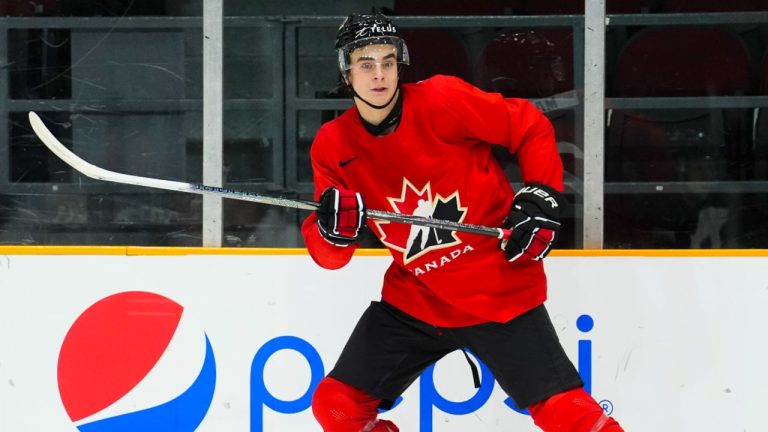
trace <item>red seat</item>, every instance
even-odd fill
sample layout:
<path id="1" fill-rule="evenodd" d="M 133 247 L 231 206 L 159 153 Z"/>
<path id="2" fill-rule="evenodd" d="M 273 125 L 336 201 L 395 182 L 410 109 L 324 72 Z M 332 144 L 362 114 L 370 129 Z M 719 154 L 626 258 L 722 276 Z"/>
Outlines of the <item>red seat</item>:
<path id="1" fill-rule="evenodd" d="M 465 47 L 457 37 L 448 30 L 423 28 L 425 29 L 407 29 L 401 31 L 401 35 L 406 42 L 410 57 L 410 65 L 405 68 L 402 79 L 403 82 L 414 82 L 425 79 L 437 74 L 457 76 L 465 80 L 469 80 L 470 68 Z"/>
<path id="2" fill-rule="evenodd" d="M 620 54 L 616 74 L 615 90 L 617 96 L 633 97 L 731 95 L 743 93 L 747 87 L 749 68 L 749 57 L 745 47 L 735 34 L 715 28 L 655 28 L 640 32 L 628 42 Z"/>
<path id="3" fill-rule="evenodd" d="M 660 0 L 660 11 L 666 13 L 693 13 L 716 12 L 735 12 L 758 11 L 768 11 L 768 6 L 764 0 Z"/>
<path id="4" fill-rule="evenodd" d="M 521 5 L 524 0 L 474 0 L 470 1 L 464 0 L 396 0 L 394 3 L 394 12 L 398 15 L 443 15 L 450 16 L 473 15 L 500 15 L 511 14 L 521 8 Z"/>
<path id="5" fill-rule="evenodd" d="M 609 115 L 606 139 L 606 180 L 618 182 L 677 182 L 739 180 L 744 175 L 745 151 L 749 145 L 747 120 L 750 114 L 747 110 L 731 110 L 715 108 L 673 109 L 661 107 L 653 109 L 612 110 Z M 739 38 L 732 32 L 714 28 L 650 28 L 638 32 L 620 52 L 611 96 L 634 97 L 726 96 L 745 94 L 749 87 L 749 55 Z M 722 208 L 717 196 L 700 193 L 664 194 L 634 194 L 613 195 L 606 199 L 606 212 L 618 231 L 634 231 L 631 238 L 667 236 L 671 243 L 656 243 L 654 247 L 698 247 L 692 239 L 702 212 L 708 208 Z"/>
<path id="6" fill-rule="evenodd" d="M 499 92 L 507 97 L 536 98 L 546 97 L 573 89 L 573 38 L 571 29 L 527 29 L 523 30 L 508 30 L 494 38 L 484 49 L 475 68 L 475 83 L 484 90 Z"/>
<path id="7" fill-rule="evenodd" d="M 523 9 L 524 13 L 531 15 L 560 15 L 565 14 L 576 15 L 580 15 L 584 14 L 585 8 L 585 4 L 584 0 L 526 0 Z M 657 8 L 657 2 L 660 0 L 608 0 L 606 3 L 606 14 L 613 14 L 642 13 L 654 12 Z"/>
<path id="8" fill-rule="evenodd" d="M 14 1 L 4 1 L 0 2 L 0 16 L 34 16 L 38 15 L 51 16 L 58 14 L 60 7 L 57 0 L 41 0 L 19 1 Z"/>
<path id="9" fill-rule="evenodd" d="M 768 49 L 763 56 L 760 68 L 759 77 L 759 82 L 758 87 L 760 95 L 768 95 Z"/>
<path id="10" fill-rule="evenodd" d="M 753 136 L 754 170 L 754 179 L 764 181 L 768 180 L 768 108 L 756 108 L 756 112 L 755 128 Z M 759 74 L 758 91 L 760 95 L 768 96 L 768 52 L 767 50 L 762 59 Z"/>
<path id="11" fill-rule="evenodd" d="M 617 181 L 666 181 L 723 180 L 736 174 L 728 170 L 728 157 L 741 153 L 747 134 L 743 131 L 739 116 L 721 109 L 701 109 L 678 110 L 662 109 L 650 110 L 617 110 L 613 112 L 608 131 L 606 179 Z M 613 96 L 632 97 L 722 96 L 745 94 L 749 83 L 749 60 L 747 51 L 736 35 L 728 31 L 714 28 L 652 28 L 640 32 L 631 39 L 619 55 L 613 91 Z"/>
<path id="12" fill-rule="evenodd" d="M 658 2 L 661 0 L 607 0 L 606 5 L 606 14 L 632 14 L 656 12 L 658 9 Z"/>

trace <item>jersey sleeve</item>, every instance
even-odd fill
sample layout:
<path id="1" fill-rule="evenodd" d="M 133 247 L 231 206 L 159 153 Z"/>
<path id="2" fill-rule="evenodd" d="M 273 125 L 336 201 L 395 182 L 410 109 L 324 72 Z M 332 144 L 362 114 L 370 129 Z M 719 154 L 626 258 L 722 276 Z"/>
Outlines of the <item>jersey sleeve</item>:
<path id="1" fill-rule="evenodd" d="M 513 98 L 503 98 L 501 94 L 485 92 L 455 77 L 439 76 L 434 84 L 438 101 L 460 125 L 466 136 L 488 143 L 502 145 L 517 156 L 523 181 L 527 183 L 544 183 L 560 191 L 563 191 L 563 168 L 561 159 L 556 146 L 554 130 L 548 118 L 528 100 Z"/>
<path id="2" fill-rule="evenodd" d="M 350 261 L 354 252 L 359 246 L 355 243 L 345 247 L 333 245 L 322 237 L 317 226 L 315 212 L 312 212 L 304 221 L 302 225 L 302 234 L 308 251 L 313 260 L 322 267 L 328 269 L 337 269 L 342 267 Z M 328 187 L 342 185 L 340 180 L 330 167 L 334 166 L 326 162 L 331 158 L 323 151 L 325 135 L 321 128 L 312 144 L 310 152 L 314 181 L 314 201 L 318 201 L 323 191 Z"/>

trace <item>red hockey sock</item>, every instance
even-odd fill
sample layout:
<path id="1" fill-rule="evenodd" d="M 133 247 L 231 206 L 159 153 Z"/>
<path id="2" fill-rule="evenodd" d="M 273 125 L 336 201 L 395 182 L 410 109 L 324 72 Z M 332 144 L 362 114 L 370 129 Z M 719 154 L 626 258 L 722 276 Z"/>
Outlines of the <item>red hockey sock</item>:
<path id="1" fill-rule="evenodd" d="M 325 377 L 319 384 L 314 393 L 312 403 L 313 414 L 325 432 L 398 432 L 398 428 L 390 421 L 376 419 L 378 412 L 379 399 L 374 398 L 366 393 L 333 378 Z"/>
<path id="2" fill-rule="evenodd" d="M 546 432 L 623 432 L 622 428 L 613 418 L 609 417 L 591 396 L 582 388 L 576 388 L 553 396 L 543 401 L 530 405 L 529 410 L 536 425 Z"/>
<path id="3" fill-rule="evenodd" d="M 363 428 L 363 432 L 399 432 L 399 428 L 395 424 L 388 420 L 378 420 L 377 418 L 374 422 Z"/>

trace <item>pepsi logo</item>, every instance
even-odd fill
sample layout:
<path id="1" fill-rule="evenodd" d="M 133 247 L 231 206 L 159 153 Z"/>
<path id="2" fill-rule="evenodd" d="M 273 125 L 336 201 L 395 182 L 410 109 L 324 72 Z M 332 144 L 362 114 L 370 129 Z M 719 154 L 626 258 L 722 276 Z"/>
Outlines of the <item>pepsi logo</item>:
<path id="1" fill-rule="evenodd" d="M 68 415 L 78 429 L 84 432 L 148 431 L 194 431 L 204 419 L 212 402 L 216 381 L 216 364 L 210 341 L 204 331 L 197 329 L 184 312 L 183 306 L 168 298 L 154 293 L 138 291 L 130 291 L 112 295 L 98 301 L 86 309 L 75 321 L 65 336 L 58 358 L 58 383 L 61 399 Z"/>

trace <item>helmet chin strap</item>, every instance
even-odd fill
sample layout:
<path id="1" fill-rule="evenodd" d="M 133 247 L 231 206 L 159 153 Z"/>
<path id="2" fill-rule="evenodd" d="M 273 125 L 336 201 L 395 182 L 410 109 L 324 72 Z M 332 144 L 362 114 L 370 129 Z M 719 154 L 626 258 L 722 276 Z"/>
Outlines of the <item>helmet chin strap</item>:
<path id="1" fill-rule="evenodd" d="M 360 96 L 354 89 L 350 84 L 349 86 L 355 98 L 359 99 L 372 108 L 377 109 L 385 109 L 394 99 L 398 93 L 398 90 L 395 91 L 392 96 L 385 104 L 381 105 L 375 105 L 369 102 Z M 398 88 L 399 90 L 399 85 Z"/>
<path id="2" fill-rule="evenodd" d="M 399 89 L 399 76 L 396 83 L 397 85 L 397 89 L 386 103 L 382 105 L 375 105 L 371 103 L 366 100 L 355 91 L 352 85 L 349 80 L 349 78 L 345 76 L 343 81 L 346 85 L 351 91 L 354 97 L 360 100 L 370 107 L 374 109 L 385 109 L 389 105 L 390 105 L 398 93 Z"/>

